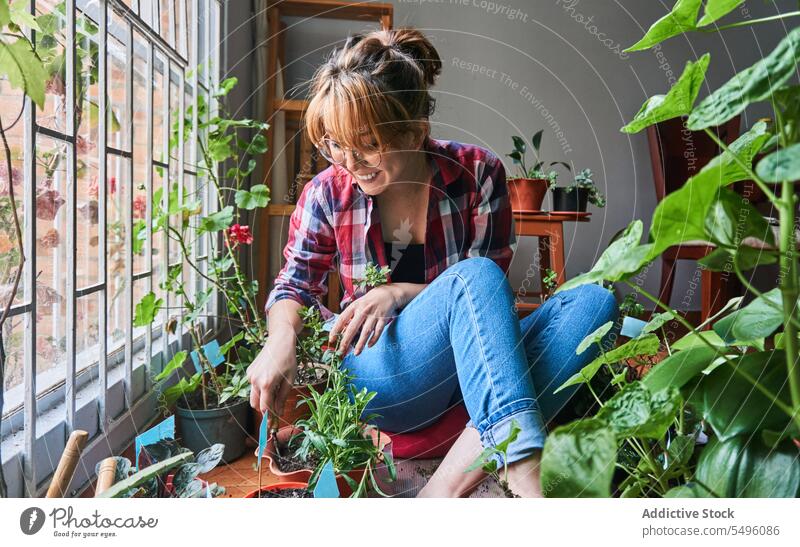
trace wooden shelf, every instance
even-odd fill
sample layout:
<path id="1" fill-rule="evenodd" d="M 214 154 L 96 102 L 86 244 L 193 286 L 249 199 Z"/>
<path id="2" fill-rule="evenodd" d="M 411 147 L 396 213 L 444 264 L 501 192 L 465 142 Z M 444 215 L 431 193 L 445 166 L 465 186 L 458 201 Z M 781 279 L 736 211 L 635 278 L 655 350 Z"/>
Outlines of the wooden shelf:
<path id="1" fill-rule="evenodd" d="M 305 17 L 328 18 L 332 19 L 380 21 L 384 18 L 391 15 L 393 11 L 393 5 L 385 3 L 369 3 L 349 2 L 337 0 L 285 0 L 278 3 L 274 7 L 280 10 L 281 15 Z"/>
<path id="2" fill-rule="evenodd" d="M 294 211 L 297 205 L 293 204 L 286 204 L 280 205 L 276 204 L 272 204 L 267 206 L 267 215 L 272 216 L 290 216 Z"/>

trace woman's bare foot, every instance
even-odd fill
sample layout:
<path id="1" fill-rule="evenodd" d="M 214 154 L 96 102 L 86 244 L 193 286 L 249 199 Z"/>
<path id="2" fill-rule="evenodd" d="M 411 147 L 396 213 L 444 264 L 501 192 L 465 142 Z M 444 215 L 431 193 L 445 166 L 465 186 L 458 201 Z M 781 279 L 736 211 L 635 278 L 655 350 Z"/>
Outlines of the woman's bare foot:
<path id="1" fill-rule="evenodd" d="M 475 460 L 479 456 L 483 449 L 478 432 L 475 428 L 468 427 L 458 438 L 426 485 L 422 489 L 416 497 L 434 497 L 438 498 L 453 497 L 466 497 L 487 477 L 481 469 L 467 473 L 464 472 Z"/>
<path id="2" fill-rule="evenodd" d="M 469 427 L 464 430 L 428 482 L 416 497 L 467 497 L 487 476 L 481 469 L 467 473 L 464 472 L 484 450 L 476 428 Z M 508 468 L 508 486 L 513 493 L 522 497 L 542 497 L 539 468 L 541 457 L 541 450 L 537 450 L 531 457 L 512 463 Z"/>

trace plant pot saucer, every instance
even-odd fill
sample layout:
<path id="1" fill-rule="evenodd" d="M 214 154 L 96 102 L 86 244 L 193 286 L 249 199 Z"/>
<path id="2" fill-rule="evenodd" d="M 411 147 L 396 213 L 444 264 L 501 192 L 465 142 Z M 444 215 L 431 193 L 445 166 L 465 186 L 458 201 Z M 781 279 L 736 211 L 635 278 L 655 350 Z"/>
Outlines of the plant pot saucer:
<path id="1" fill-rule="evenodd" d="M 547 211 L 546 213 L 550 214 L 567 215 L 572 215 L 578 218 L 586 218 L 591 216 L 592 212 L 578 211 Z"/>

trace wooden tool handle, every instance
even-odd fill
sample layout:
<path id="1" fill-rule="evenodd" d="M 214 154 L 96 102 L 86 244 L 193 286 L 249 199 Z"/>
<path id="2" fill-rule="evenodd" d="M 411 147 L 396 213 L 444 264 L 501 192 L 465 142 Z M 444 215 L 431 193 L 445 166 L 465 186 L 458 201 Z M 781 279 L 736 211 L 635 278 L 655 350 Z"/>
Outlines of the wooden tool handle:
<path id="1" fill-rule="evenodd" d="M 94 496 L 96 497 L 114 484 L 116 475 L 117 461 L 115 457 L 110 457 L 103 460 L 100 465 Z"/>
<path id="2" fill-rule="evenodd" d="M 71 433 L 54 474 L 46 496 L 48 498 L 62 498 L 66 492 L 73 477 L 75 469 L 80 458 L 83 449 L 88 439 L 88 432 L 81 430 L 76 430 Z"/>

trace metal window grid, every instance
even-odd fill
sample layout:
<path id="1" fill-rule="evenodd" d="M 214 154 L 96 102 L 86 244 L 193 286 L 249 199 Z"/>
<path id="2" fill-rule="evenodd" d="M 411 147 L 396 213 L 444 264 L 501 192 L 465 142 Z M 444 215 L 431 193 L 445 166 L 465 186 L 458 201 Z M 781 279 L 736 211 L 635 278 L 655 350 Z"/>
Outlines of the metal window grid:
<path id="1" fill-rule="evenodd" d="M 18 405 L 4 409 L 4 420 L 20 413 L 24 416 L 24 450 L 22 470 L 27 493 L 35 494 L 40 479 L 33 456 L 37 439 L 38 402 L 42 393 L 62 386 L 66 433 L 76 426 L 76 377 L 86 370 L 96 368 L 99 435 L 105 435 L 116 416 L 110 416 L 108 396 L 109 366 L 118 348 L 110 348 L 107 334 L 109 326 L 108 215 L 108 159 L 122 157 L 126 172 L 125 181 L 130 187 L 125 194 L 125 293 L 123 301 L 124 331 L 124 413 L 135 404 L 132 388 L 134 348 L 143 344 L 146 362 L 145 393 L 151 388 L 150 367 L 157 354 L 166 355 L 171 343 L 182 338 L 180 331 L 171 337 L 166 331 L 167 318 L 182 303 L 168 300 L 155 329 L 149 326 L 144 334 L 134 339 L 133 316 L 135 283 L 142 282 L 148 292 L 165 279 L 169 265 L 169 245 L 164 235 L 161 278 L 154 280 L 155 264 L 153 250 L 151 209 L 155 169 L 163 169 L 163 207 L 169 207 L 169 187 L 176 181 L 182 189 L 187 178 L 194 181 L 188 190 L 201 193 L 204 215 L 218 209 L 207 182 L 195 173 L 197 116 L 195 108 L 190 136 L 189 165 L 184 165 L 183 116 L 179 116 L 180 138 L 176 159 L 169 154 L 169 137 L 172 115 L 185 111 L 187 69 L 197 73 L 190 95 L 195 104 L 200 94 L 208 95 L 219 74 L 219 50 L 209 46 L 219 43 L 221 5 L 218 0 L 186 0 L 177 2 L 153 0 L 65 0 L 66 122 L 63 131 L 38 125 L 36 106 L 26 97 L 23 114 L 24 132 L 24 243 L 26 250 L 23 302 L 11 308 L 11 316 L 25 317 L 23 398 Z M 66 203 L 57 214 L 66 216 L 66 272 L 65 321 L 66 351 L 61 382 L 37 384 L 37 306 L 36 205 L 37 195 L 36 164 L 38 136 L 45 136 L 66 147 Z M 99 90 L 97 138 L 98 218 L 98 282 L 79 287 L 76 274 L 77 246 L 77 117 L 76 20 L 80 17 L 90 18 L 98 27 L 98 86 Z M 111 21 L 123 24 L 123 37 L 115 36 L 125 46 L 125 126 L 120 128 L 114 145 L 109 144 L 108 107 L 110 102 L 108 45 Z M 76 345 L 76 306 L 79 298 L 99 294 L 97 363 L 79 363 Z M 134 272 L 132 245 L 134 186 L 134 161 L 146 162 L 146 233 L 144 270 Z M 145 84 L 146 152 L 143 158 L 134 153 L 134 48 L 144 41 L 147 79 Z M 158 61 L 163 75 L 162 128 L 160 158 L 154 157 L 154 78 Z M 211 247 L 211 235 L 205 235 L 202 255 L 194 244 L 193 260 L 207 268 L 207 255 Z M 165 38 L 160 28 L 162 8 L 167 8 L 169 27 Z M 206 287 L 204 280 L 193 275 L 190 281 L 195 291 Z M 217 312 L 217 298 L 211 298 L 206 312 L 212 318 Z M 212 70 L 187 65 L 190 58 L 210 66 Z M 38 15 L 36 0 L 28 0 L 30 14 Z M 199 50 L 203 41 L 209 58 L 200 60 Z M 187 2 L 194 17 L 187 23 Z M 173 80 L 177 85 L 177 98 L 171 92 Z M 177 166 L 178 181 L 169 178 Z M 35 42 L 37 33 L 28 30 L 29 37 Z M 183 23 L 176 33 L 175 19 Z M 196 25 L 190 34 L 185 25 Z M 206 17 L 198 17 L 200 9 Z"/>

